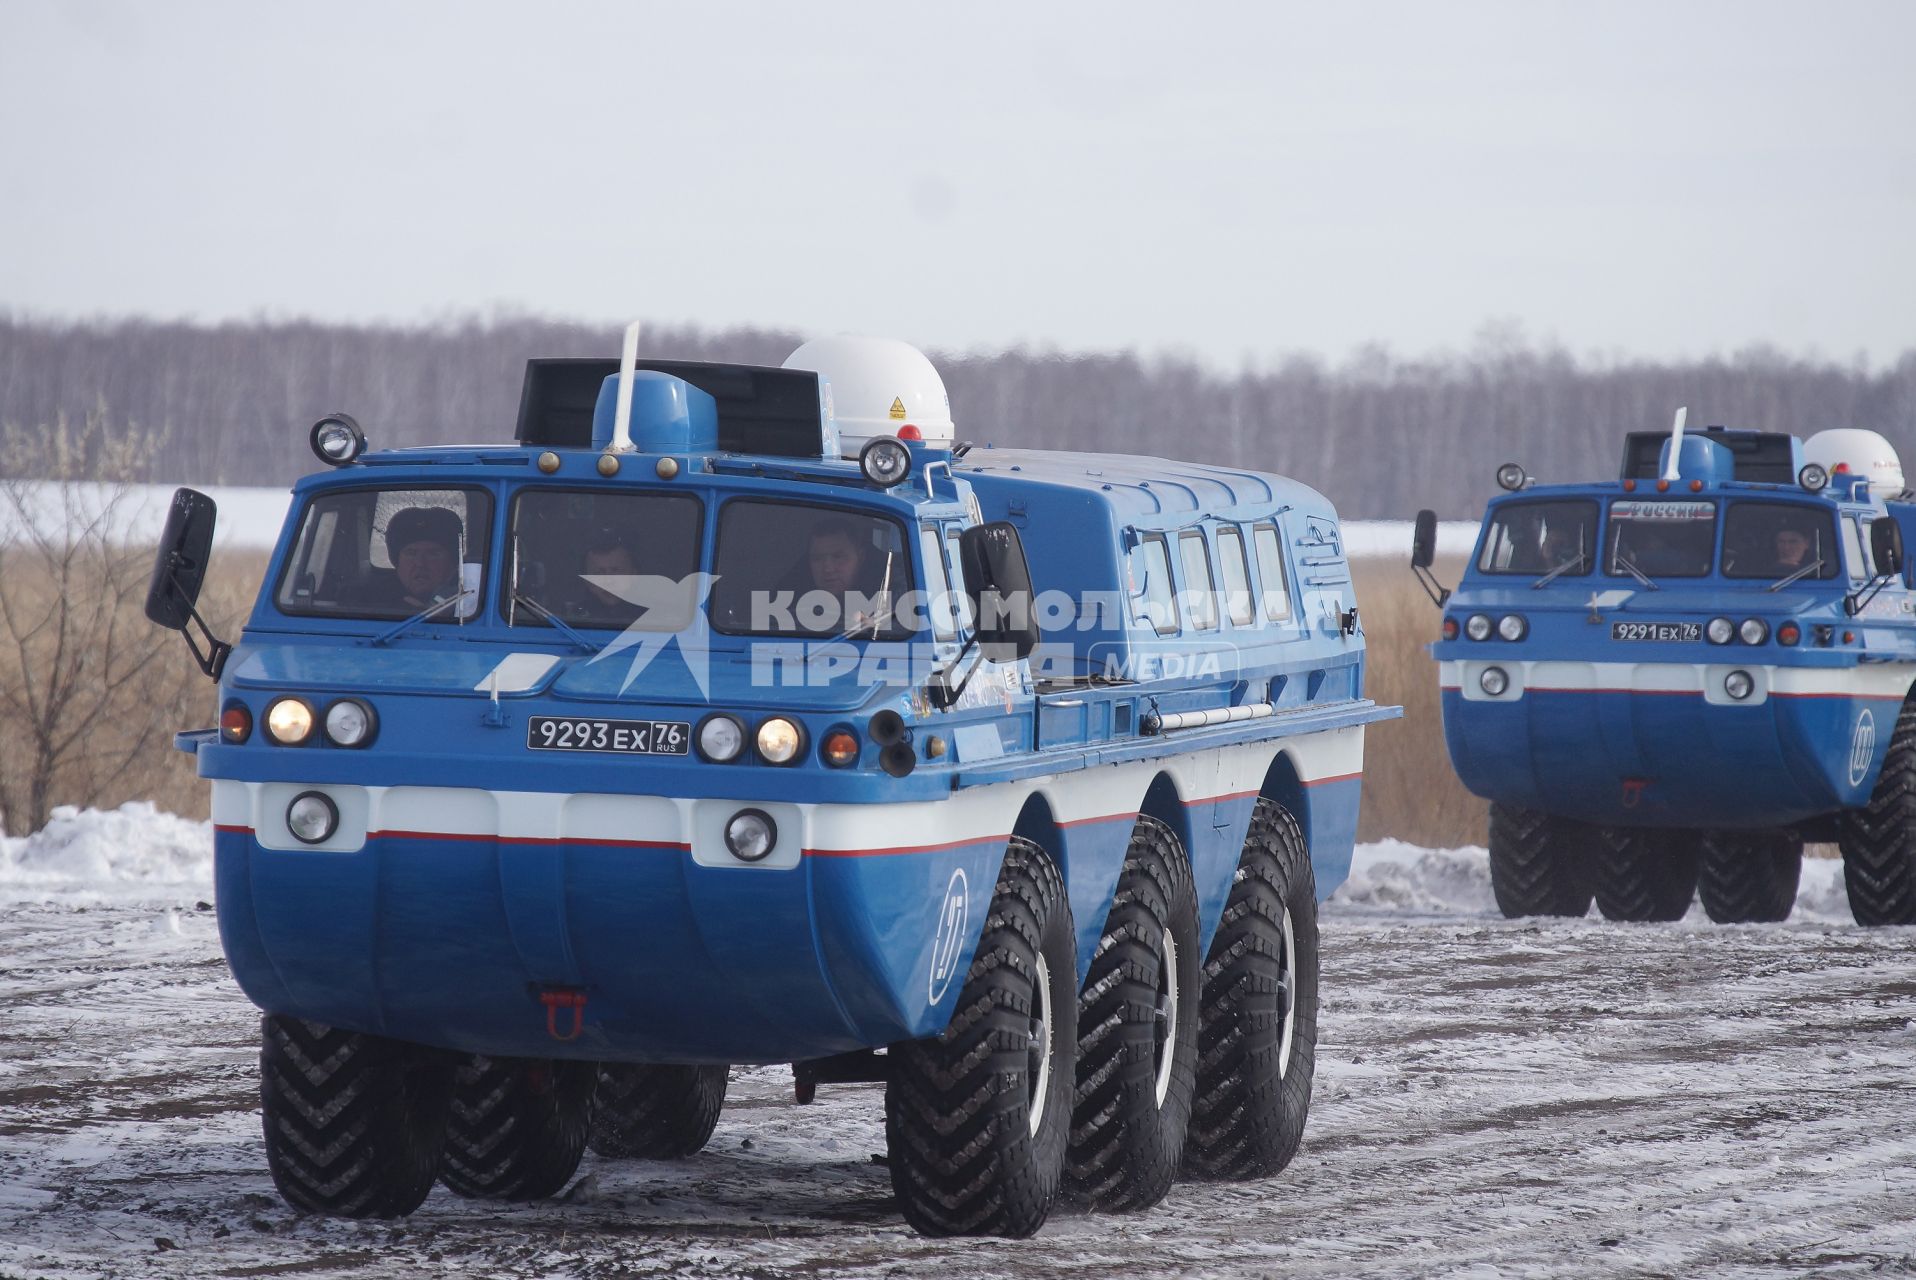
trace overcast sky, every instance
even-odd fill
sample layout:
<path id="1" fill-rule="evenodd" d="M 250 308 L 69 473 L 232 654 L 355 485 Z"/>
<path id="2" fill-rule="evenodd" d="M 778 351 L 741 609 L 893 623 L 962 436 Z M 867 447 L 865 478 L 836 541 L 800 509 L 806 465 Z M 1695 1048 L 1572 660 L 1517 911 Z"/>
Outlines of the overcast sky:
<path id="1" fill-rule="evenodd" d="M 1299 349 L 1340 356 L 1371 340 L 1411 353 L 1468 347 L 1489 321 L 1586 351 L 1689 357 L 1765 342 L 1839 358 L 1885 359 L 1916 345 L 1916 3 L 1503 3 L 1154 5 L 502 4 L 61 3 L 0 0 L 0 309 L 31 314 L 425 320 L 499 307 L 591 321 L 633 318 L 892 334 L 928 347 L 994 349 L 1018 343 L 1185 351 L 1227 368 Z"/>

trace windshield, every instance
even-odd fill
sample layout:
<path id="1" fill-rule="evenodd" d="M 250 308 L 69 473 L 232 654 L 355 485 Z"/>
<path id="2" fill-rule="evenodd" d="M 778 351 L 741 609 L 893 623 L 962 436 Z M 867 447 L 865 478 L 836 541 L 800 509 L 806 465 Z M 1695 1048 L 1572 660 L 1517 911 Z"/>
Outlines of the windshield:
<path id="1" fill-rule="evenodd" d="M 1589 499 L 1505 503 L 1490 516 L 1477 567 L 1482 573 L 1497 574 L 1584 576 L 1592 571 L 1596 542 L 1597 504 Z"/>
<path id="2" fill-rule="evenodd" d="M 916 589 L 902 526 L 892 519 L 854 510 L 794 502 L 736 499 L 725 504 L 720 513 L 711 608 L 713 628 L 728 634 L 829 636 L 848 632 L 883 639 L 902 638 L 909 609 L 894 608 Z"/>
<path id="3" fill-rule="evenodd" d="M 290 615 L 402 620 L 458 595 L 462 582 L 476 591 L 484 580 L 491 535 L 491 498 L 482 488 L 361 489 L 323 493 L 309 500 L 275 594 L 277 608 Z M 475 595 L 469 604 L 446 606 L 445 621 L 473 615 L 479 602 Z"/>
<path id="4" fill-rule="evenodd" d="M 1706 500 L 1622 500 L 1611 503 L 1608 543 L 1604 566 L 1606 575 L 1655 578 L 1666 577 L 1696 577 L 1709 575 L 1714 559 L 1716 504 Z"/>
<path id="5" fill-rule="evenodd" d="M 507 553 L 507 588 L 502 608 L 513 626 L 550 626 L 548 615 L 573 628 L 622 629 L 637 623 L 648 630 L 679 631 L 689 624 L 699 599 L 695 575 L 699 567 L 703 503 L 696 497 L 677 493 L 544 490 L 523 492 L 513 503 Z"/>
<path id="6" fill-rule="evenodd" d="M 1828 510 L 1795 503 L 1741 501 L 1729 506 L 1725 519 L 1722 573 L 1727 577 L 1775 581 L 1795 576 L 1806 579 L 1835 578 L 1841 571 L 1833 516 Z M 1820 560 L 1821 568 L 1811 568 Z"/>

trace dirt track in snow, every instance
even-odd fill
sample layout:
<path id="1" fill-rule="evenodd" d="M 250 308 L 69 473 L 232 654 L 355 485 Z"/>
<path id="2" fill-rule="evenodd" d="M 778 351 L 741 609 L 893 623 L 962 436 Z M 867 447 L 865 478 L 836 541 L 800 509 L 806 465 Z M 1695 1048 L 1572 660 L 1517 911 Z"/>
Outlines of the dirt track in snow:
<path id="1" fill-rule="evenodd" d="M 788 1075 L 773 1068 L 735 1074 L 727 1111 L 707 1152 L 679 1164 L 586 1162 L 569 1200 L 527 1207 L 472 1204 L 438 1190 L 416 1216 L 398 1223 L 350 1224 L 295 1215 L 276 1198 L 264 1169 L 255 1103 L 256 1016 L 227 978 L 210 913 L 8 906 L 0 928 L 0 1275 L 224 1276 L 434 1273 L 522 1276 L 853 1274 L 1051 1277 L 1138 1274 L 1430 1275 L 1900 1273 L 1916 1270 L 1916 932 L 1820 924 L 1735 928 L 1412 918 L 1333 907 L 1325 915 L 1325 1015 L 1314 1112 L 1303 1154 L 1281 1178 L 1250 1185 L 1181 1184 L 1157 1211 L 1130 1217 L 1057 1217 L 1030 1242 L 925 1241 L 909 1234 L 889 1203 L 877 1087 L 825 1089 L 814 1107 L 790 1106 Z"/>

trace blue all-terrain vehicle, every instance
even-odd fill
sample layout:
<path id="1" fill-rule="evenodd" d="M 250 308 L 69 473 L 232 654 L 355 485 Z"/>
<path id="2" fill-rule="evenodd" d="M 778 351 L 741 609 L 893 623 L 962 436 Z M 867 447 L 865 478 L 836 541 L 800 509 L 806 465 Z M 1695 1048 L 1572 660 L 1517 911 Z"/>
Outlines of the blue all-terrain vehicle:
<path id="1" fill-rule="evenodd" d="M 302 1209 L 354 1217 L 408 1214 L 438 1180 L 460 1195 L 524 1200 L 557 1193 L 590 1147 L 604 1157 L 688 1155 L 712 1133 L 733 1064 L 792 1063 L 801 1104 L 823 1083 L 883 1080 L 890 1175 L 906 1220 L 926 1234 L 1030 1234 L 1062 1194 L 1109 1211 L 1156 1204 L 1180 1169 L 1229 1178 L 1275 1173 L 1296 1151 L 1311 1096 L 1318 992 L 1317 901 L 1347 876 L 1358 808 L 1364 726 L 1398 712 L 1363 699 L 1364 645 L 1335 511 L 1309 488 L 1276 476 L 1145 458 L 965 448 L 931 363 L 901 342 L 835 338 L 805 345 L 780 368 L 639 360 L 635 327 L 622 360 L 532 361 L 513 443 L 368 452 L 358 423 L 334 415 L 311 431 L 324 471 L 301 480 L 257 603 L 236 646 L 216 641 L 193 611 L 212 539 L 212 502 L 180 490 L 156 565 L 148 615 L 185 633 L 219 687 L 219 727 L 180 735 L 213 787 L 219 926 L 232 971 L 263 1016 L 262 1089 L 267 1159 L 282 1195 Z"/>
<path id="2" fill-rule="evenodd" d="M 1806 840 L 1840 844 L 1851 909 L 1860 924 L 1916 923 L 1916 602 L 1902 548 L 1915 515 L 1895 452 L 1877 433 L 1839 428 L 1800 442 L 1789 435 L 1712 427 L 1686 436 L 1681 412 L 1672 433 L 1631 433 L 1617 480 L 1535 486 L 1517 464 L 1506 464 L 1459 588 L 1447 594 L 1432 579 L 1435 515 L 1420 512 L 1412 563 L 1444 613 L 1437 644 L 1446 743 L 1461 780 L 1490 803 L 1489 844 L 1494 892 L 1504 915 L 1584 915 L 1592 898 L 1614 920 L 1675 920 L 1697 895 L 1715 922 L 1783 921 L 1793 909 Z"/>

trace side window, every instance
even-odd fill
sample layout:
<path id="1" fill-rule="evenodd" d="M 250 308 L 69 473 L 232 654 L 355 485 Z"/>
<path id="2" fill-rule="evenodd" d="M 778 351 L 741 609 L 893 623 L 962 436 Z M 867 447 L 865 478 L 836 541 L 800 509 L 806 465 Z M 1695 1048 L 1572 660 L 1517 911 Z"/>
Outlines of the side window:
<path id="1" fill-rule="evenodd" d="M 1216 592 L 1206 541 L 1201 532 L 1186 532 L 1180 536 L 1180 549 L 1185 587 L 1183 597 L 1188 604 L 1193 627 L 1198 630 L 1214 630 L 1218 624 Z"/>
<path id="2" fill-rule="evenodd" d="M 1181 629 L 1169 564 L 1169 554 L 1165 539 L 1160 535 L 1150 535 L 1143 539 L 1133 557 L 1134 571 L 1141 579 L 1132 583 L 1139 617 L 1152 625 L 1159 634 L 1171 634 Z"/>
<path id="3" fill-rule="evenodd" d="M 1265 615 L 1271 621 L 1281 621 L 1291 616 L 1291 605 L 1280 542 L 1275 525 L 1258 525 L 1253 528 L 1253 539 L 1258 561 L 1259 582 Z"/>
<path id="4" fill-rule="evenodd" d="M 1861 581 L 1870 577 L 1870 563 L 1865 544 L 1859 536 L 1857 520 L 1847 518 L 1840 520 L 1844 545 L 1846 566 L 1851 580 Z"/>
<path id="5" fill-rule="evenodd" d="M 1253 625 L 1256 615 L 1255 606 L 1249 583 L 1249 570 L 1242 533 L 1235 525 L 1219 528 L 1217 536 L 1219 564 L 1225 596 L 1225 607 L 1233 626 L 1244 627 Z"/>
<path id="6" fill-rule="evenodd" d="M 924 567 L 926 600 L 925 607 L 935 639 L 945 641 L 956 639 L 955 608 L 945 570 L 942 534 L 937 526 L 923 526 L 920 530 L 920 558 Z"/>

